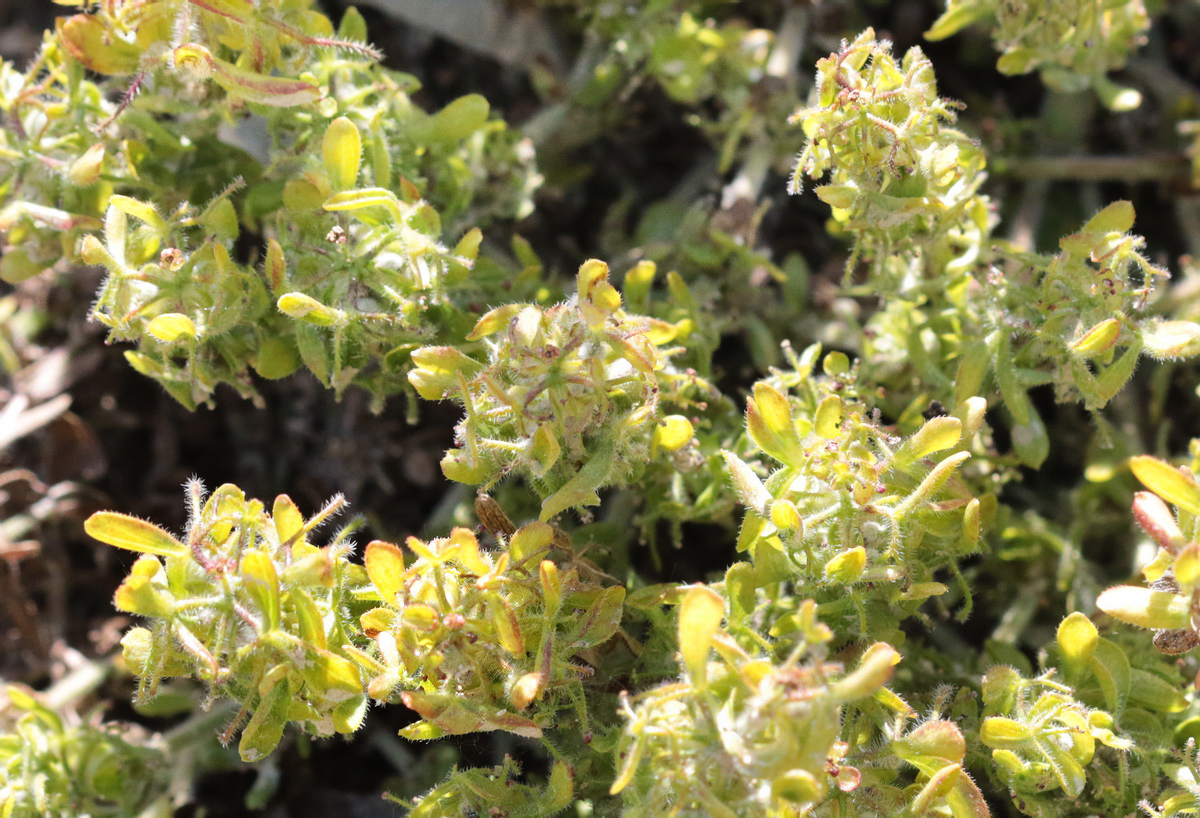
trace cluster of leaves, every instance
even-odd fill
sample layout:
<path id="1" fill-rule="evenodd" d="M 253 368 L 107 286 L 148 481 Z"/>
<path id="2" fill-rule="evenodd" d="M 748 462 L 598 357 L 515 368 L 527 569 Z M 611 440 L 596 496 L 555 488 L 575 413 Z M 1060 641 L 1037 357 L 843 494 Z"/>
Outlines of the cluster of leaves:
<path id="1" fill-rule="evenodd" d="M 1198 803 L 1194 752 L 1173 763 L 1169 750 L 1200 733 L 1199 706 L 1172 657 L 1200 645 L 1200 482 L 1156 457 L 1134 457 L 1134 516 L 1159 549 L 1142 570 L 1151 587 L 1116 586 L 1095 602 L 1112 619 L 1157 631 L 1151 643 L 1073 611 L 1034 669 L 1012 640 L 963 657 L 917 632 L 973 610 L 988 541 L 1032 540 L 1043 521 L 1004 505 L 1003 485 L 1046 462 L 1052 440 L 1030 390 L 1052 384 L 1057 402 L 1081 402 L 1110 441 L 1128 439 L 1100 413 L 1129 381 L 1143 352 L 1158 361 L 1200 355 L 1200 326 L 1186 309 L 1155 311 L 1167 272 L 1148 261 L 1129 202 L 1107 206 L 1047 255 L 994 238 L 984 150 L 954 125 L 959 105 L 939 95 L 932 63 L 915 47 L 898 60 L 870 28 L 819 61 L 810 103 L 801 107 L 785 81 L 804 22 L 789 10 L 775 35 L 731 18 L 708 22 L 672 3 L 577 5 L 593 49 L 569 103 L 607 123 L 630 88 L 649 81 L 695 114 L 717 149 L 717 170 L 737 173 L 719 210 L 646 214 L 666 224 L 615 284 L 604 261 L 584 261 L 565 300 L 526 241 L 511 241 L 512 260 L 483 239 L 498 221 L 527 214 L 539 178 L 531 143 L 492 118 L 485 99 L 470 94 L 429 115 L 413 103 L 417 80 L 378 67 L 360 15 L 347 11 L 337 31 L 304 0 L 107 2 L 62 21 L 28 72 L 0 67 L 0 105 L 14 126 L 0 135 L 4 279 L 15 283 L 76 254 L 107 272 L 92 313 L 114 339 L 137 344 L 125 357 L 189 409 L 209 401 L 220 383 L 257 398 L 253 377 L 279 379 L 305 366 L 330 390 L 367 389 L 379 411 L 398 393 L 457 403 L 464 411 L 441 467 L 447 479 L 489 491 L 520 476 L 540 519 L 518 528 L 485 492 L 475 504 L 480 526 L 405 544 L 372 541 L 356 563 L 348 526 L 321 547 L 308 538 L 345 504 L 339 497 L 308 519 L 285 494 L 269 508 L 232 485 L 187 484 L 188 524 L 181 537 L 130 515 L 100 511 L 85 526 L 98 541 L 139 553 L 113 603 L 143 621 L 121 640 L 143 703 L 171 676 L 195 677 L 238 712 L 223 734 L 249 763 L 267 759 L 292 725 L 316 737 L 357 731 L 371 702 L 401 702 L 420 717 L 400 733 L 411 741 L 495 731 L 538 742 L 553 760 L 544 784 L 518 782 L 518 764 L 455 771 L 409 808 L 414 816 L 592 814 L 730 816 L 991 814 L 984 793 L 1006 793 L 1023 814 L 1183 814 Z M 153 741 L 139 747 L 99 728 L 69 729 L 31 698 L 9 694 L 24 713 L 0 740 L 0 815 L 137 809 L 160 798 L 154 776 L 136 793 L 111 772 L 124 759 L 158 770 Z M 1104 76 L 1122 62 L 1147 22 L 1140 3 L 1041 4 L 952 3 L 931 37 L 996 13 L 1003 72 L 1039 70 L 1056 87 L 1094 86 L 1113 109 L 1134 103 Z M 753 244 L 761 180 L 802 141 L 790 190 L 812 177 L 834 233 L 853 240 L 843 294 L 884 298 L 865 321 L 846 311 L 798 354 L 775 338 L 794 329 L 806 302 L 803 264 L 774 262 Z M 649 585 L 615 547 L 639 521 L 646 540 L 664 517 L 688 547 L 682 521 L 730 522 L 734 506 L 743 507 L 736 562 L 713 584 Z M 748 388 L 744 425 L 717 388 L 713 352 L 736 328 L 763 375 Z M 587 525 L 612 488 L 635 510 Z M 598 543 L 610 577 L 573 547 L 587 537 Z M 1096 586 L 1076 577 L 1072 606 L 1090 605 Z M 574 510 L 585 523 L 577 539 L 554 524 Z"/>
<path id="2" fill-rule="evenodd" d="M 856 241 L 851 263 L 860 256 L 867 262 L 870 277 L 862 292 L 889 294 L 889 304 L 872 315 L 857 338 L 838 339 L 861 345 L 867 380 L 887 384 L 890 394 L 956 406 L 975 394 L 1004 405 L 1011 418 L 1014 449 L 1023 463 L 1037 468 L 1050 450 L 1044 424 L 1026 393 L 1033 387 L 1051 382 L 1059 402 L 1081 400 L 1091 410 L 1103 408 L 1129 381 L 1141 353 L 1160 359 L 1190 358 L 1200 352 L 1200 323 L 1156 317 L 1150 307 L 1158 284 L 1170 276 L 1143 256 L 1144 239 L 1131 233 L 1135 214 L 1129 202 L 1115 202 L 1090 219 L 1077 233 L 1061 238 L 1057 255 L 1035 254 L 990 237 L 993 218 L 987 198 L 977 193 L 987 157 L 961 133 L 942 125 L 952 117 L 952 105 L 937 96 L 930 65 L 915 47 L 897 65 L 887 44 L 867 31 L 820 63 L 816 93 L 819 103 L 794 115 L 810 139 L 792 175 L 795 190 L 802 175 L 830 178 L 814 192 L 833 207 L 833 217 Z"/>
<path id="3" fill-rule="evenodd" d="M 319 735 L 353 732 L 361 723 L 367 704 L 358 668 L 347 655 L 355 634 L 347 618 L 351 592 L 365 584 L 362 568 L 348 563 L 348 530 L 344 529 L 322 549 L 307 542 L 307 535 L 344 505 L 340 496 L 306 521 L 287 495 L 279 495 L 269 513 L 261 501 L 246 498 L 237 486 L 223 485 L 206 498 L 198 480 L 188 484 L 189 526 L 182 542 L 151 523 L 116 513 L 98 513 L 87 520 L 89 534 L 107 544 L 142 553 L 113 598 L 116 608 L 149 619 L 153 626 L 132 628 L 121 640 L 127 665 L 140 678 L 138 697 L 144 699 L 154 696 L 161 678 L 183 675 L 205 681 L 211 698 L 232 697 L 242 709 L 226 732 L 226 741 L 241 729 L 240 754 L 245 761 L 259 760 L 276 748 L 286 723 L 297 722 Z"/>
<path id="4" fill-rule="evenodd" d="M 512 471 L 530 477 L 544 498 L 541 518 L 549 519 L 570 508 L 599 504 L 598 488 L 632 483 L 641 467 L 656 456 L 670 457 L 690 443 L 694 429 L 688 417 L 664 414 L 661 404 L 686 406 L 688 392 L 705 396 L 713 390 L 670 364 L 666 345 L 678 338 L 681 326 L 627 314 L 621 307 L 621 295 L 608 281 L 608 266 L 593 259 L 579 268 L 576 298 L 549 308 L 513 302 L 486 313 L 467 336 L 467 341 L 486 340 L 487 364 L 482 364 L 453 347 L 425 347 L 414 351 L 410 380 L 422 397 L 435 400 L 453 396 L 467 411 L 455 434 L 461 447 L 448 453 L 441 466 L 448 479 L 488 487 Z"/>
<path id="5" fill-rule="evenodd" d="M 69 722 L 26 690 L 9 685 L 0 713 L 0 816 L 86 816 L 171 815 L 166 793 L 169 776 L 168 757 L 161 742 L 134 726 L 99 722 L 99 718 Z"/>
<path id="6" fill-rule="evenodd" d="M 965 448 L 981 428 L 986 404 L 981 398 L 969 398 L 951 415 L 933 418 L 903 441 L 883 428 L 876 413 L 859 400 L 847 357 L 838 351 L 824 356 L 824 378 L 812 374 L 821 349 L 815 345 L 793 359 L 794 371 L 755 384 L 746 412 L 749 436 L 757 450 L 780 464 L 763 482 L 737 454 L 724 452 L 736 491 L 746 510 L 737 548 L 752 553 L 760 578 L 794 578 L 822 604 L 822 615 L 836 622 L 839 633 L 857 628 L 862 637 L 894 638 L 899 621 L 913 615 L 923 602 L 948 590 L 933 577 L 977 549 L 990 512 L 955 473 L 971 455 Z M 791 401 L 776 385 L 795 388 L 799 394 Z"/>
<path id="7" fill-rule="evenodd" d="M 361 15 L 347 13 L 335 38 L 329 21 L 302 3 L 209 5 L 187 2 L 105 4 L 99 12 L 68 18 L 24 75 L 5 65 L 3 109 L 17 126 L 4 132 L 0 168 L 7 200 L 0 224 L 5 234 L 4 279 L 18 282 L 65 258 L 74 258 L 82 231 L 103 227 L 103 239 L 88 235 L 78 253 L 109 272 L 93 313 L 115 340 L 135 341 L 128 360 L 190 408 L 208 401 L 218 384 L 231 384 L 246 397 L 257 394 L 249 370 L 268 380 L 288 376 L 302 364 L 338 393 L 354 382 L 382 399 L 408 389 L 404 375 L 411 349 L 440 335 L 460 340 L 482 283 L 497 285 L 504 271 L 496 265 L 467 281 L 482 236 L 463 225 L 527 214 L 537 182 L 532 147 L 489 116 L 487 100 L 470 94 L 429 115 L 410 100 L 420 83 L 374 64 Z M 109 75 L 135 75 L 123 104 L 108 103 L 105 84 L 89 81 L 83 68 Z M 258 259 L 240 259 L 237 242 L 250 236 L 267 246 Z M 187 136 L 161 126 L 163 115 L 188 119 Z M 443 244 L 443 221 L 459 238 L 453 249 Z"/>
<path id="8" fill-rule="evenodd" d="M 620 624 L 625 591 L 621 586 L 602 587 L 598 570 L 585 560 L 571 560 L 560 566 L 547 557 L 556 549 L 556 530 L 544 522 L 535 522 L 518 529 L 505 524 L 497 534 L 503 546 L 496 554 L 481 554 L 474 533 L 458 528 L 447 538 L 422 543 L 414 538 L 407 545 L 419 558 L 406 568 L 400 548 L 376 540 L 366 550 L 366 567 L 375 591 L 385 604 L 361 615 L 362 631 L 374 641 L 375 656 L 361 658 L 374 675 L 367 685 L 370 696 L 385 702 L 398 687 L 402 702 L 424 718 L 401 732 L 408 738 L 421 739 L 499 729 L 535 738 L 554 725 L 554 713 L 566 704 L 573 705 L 585 733 L 589 721 L 581 683 L 594 672 L 578 659 L 613 636 Z M 514 711 L 532 711 L 530 717 Z"/>
<path id="9" fill-rule="evenodd" d="M 1122 68 L 1133 51 L 1145 41 L 1151 20 L 1142 0 L 1087 0 L 1015 2 L 1008 0 L 947 0 L 947 10 L 926 33 L 926 39 L 939 40 L 951 36 L 974 23 L 985 21 L 994 25 L 992 36 L 997 49 L 1003 52 L 995 67 L 1003 74 L 1023 74 L 1038 70 L 1046 86 L 1069 92 L 1093 88 L 1108 109 L 1115 111 L 1134 110 L 1141 104 L 1141 94 L 1133 89 L 1120 87 L 1107 77 L 1107 72 Z"/>

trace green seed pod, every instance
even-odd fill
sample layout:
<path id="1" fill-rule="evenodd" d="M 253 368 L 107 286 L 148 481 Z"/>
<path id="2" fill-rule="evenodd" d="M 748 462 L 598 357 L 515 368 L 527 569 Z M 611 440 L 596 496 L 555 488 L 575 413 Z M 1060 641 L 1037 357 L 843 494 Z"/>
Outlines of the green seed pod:
<path id="1" fill-rule="evenodd" d="M 291 292 L 280 296 L 277 302 L 277 307 L 279 311 L 290 317 L 304 321 L 314 326 L 327 327 L 339 322 L 342 317 L 341 312 L 326 306 L 310 296 L 297 292 Z"/>

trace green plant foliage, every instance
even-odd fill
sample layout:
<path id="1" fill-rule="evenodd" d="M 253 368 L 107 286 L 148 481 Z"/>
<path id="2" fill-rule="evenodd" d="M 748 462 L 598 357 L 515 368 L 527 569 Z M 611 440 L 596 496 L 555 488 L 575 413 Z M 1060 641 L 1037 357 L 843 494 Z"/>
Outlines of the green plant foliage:
<path id="1" fill-rule="evenodd" d="M 372 656 L 354 653 L 373 675 L 366 688 L 372 697 L 386 702 L 399 687 L 401 701 L 424 718 L 401 732 L 412 740 L 478 731 L 505 730 L 528 737 L 540 737 L 544 728 L 554 726 L 554 712 L 565 704 L 574 705 L 584 731 L 589 721 L 580 683 L 594 672 L 578 658 L 611 638 L 620 626 L 625 592 L 621 586 L 601 587 L 596 569 L 585 561 L 559 565 L 548 558 L 555 542 L 555 530 L 547 523 L 535 522 L 511 532 L 504 549 L 495 554 L 481 553 L 474 534 L 458 528 L 449 537 L 423 543 L 412 537 L 406 545 L 418 558 L 406 567 L 400 548 L 377 540 L 368 545 L 364 561 L 374 589 L 384 604 L 361 615 L 362 630 L 376 643 Z"/>
<path id="2" fill-rule="evenodd" d="M 608 282 L 608 266 L 593 259 L 579 269 L 575 299 L 550 308 L 517 303 L 496 308 L 481 317 L 466 339 L 486 342 L 488 361 L 482 364 L 453 347 L 424 347 L 411 353 L 416 366 L 409 379 L 422 397 L 434 400 L 453 396 L 467 411 L 456 432 L 460 447 L 447 453 L 441 467 L 448 478 L 470 484 L 491 484 L 512 470 L 531 476 L 544 496 L 542 518 L 547 520 L 570 508 L 598 504 L 597 490 L 607 485 L 628 483 L 647 460 L 676 452 L 691 443 L 693 428 L 686 416 L 666 414 L 662 404 L 686 407 L 688 393 L 708 393 L 697 379 L 670 366 L 666 346 L 678 335 L 678 326 L 624 313 L 619 292 Z"/>
<path id="3" fill-rule="evenodd" d="M 911 48 L 899 62 L 893 58 L 889 41 L 878 41 L 870 28 L 819 63 L 813 104 L 792 114 L 808 140 L 793 170 L 790 191 L 800 193 L 804 174 L 817 179 L 829 172 L 829 183 L 816 188 L 815 194 L 833 208 L 833 220 L 855 236 L 856 246 L 848 270 L 861 254 L 874 263 L 876 275 L 892 277 L 894 287 L 908 277 L 923 278 L 926 270 L 951 277 L 970 268 L 991 228 L 988 200 L 976 192 L 983 179 L 984 155 L 966 135 L 948 127 L 959 105 L 938 96 L 933 67 L 918 47 Z"/>
<path id="4" fill-rule="evenodd" d="M 948 590 L 933 574 L 978 549 L 988 511 L 957 474 L 971 455 L 965 448 L 981 427 L 985 405 L 979 397 L 967 400 L 951 415 L 932 419 L 904 441 L 887 432 L 857 395 L 847 356 L 836 352 L 824 356 L 824 377 L 813 374 L 821 349 L 813 346 L 792 361 L 795 370 L 756 384 L 746 406 L 747 433 L 757 450 L 780 464 L 763 481 L 740 456 L 725 452 L 736 494 L 747 509 L 737 547 L 752 554 L 762 584 L 796 576 L 823 605 L 823 616 L 832 617 L 835 610 L 853 620 L 864 637 L 890 634 L 899 621 L 913 614 L 924 601 Z M 775 385 L 799 388 L 792 400 Z"/>
<path id="5" fill-rule="evenodd" d="M 16 686 L 8 686 L 0 714 L 0 815 L 16 818 L 67 815 L 113 816 L 170 814 L 166 793 L 169 777 L 169 768 L 163 743 L 133 725 L 69 722 L 59 713 L 41 703 L 33 694 Z"/>
<path id="6" fill-rule="evenodd" d="M 267 805 L 285 748 L 307 759 L 310 739 L 355 736 L 373 704 L 405 707 L 414 719 L 378 745 L 400 773 L 391 799 L 415 818 L 942 816 L 1190 815 L 1200 810 L 1200 706 L 1191 651 L 1200 645 L 1200 437 L 1178 463 L 1200 344 L 1194 262 L 1177 283 L 1135 229 L 1133 202 L 1103 205 L 1096 188 L 1054 220 L 1049 244 L 1000 237 L 1005 187 L 988 181 L 989 154 L 959 102 L 941 96 L 933 62 L 915 45 L 900 56 L 868 26 L 851 38 L 805 4 L 541 1 L 510 9 L 559 28 L 580 55 L 569 74 L 539 63 L 527 69 L 536 111 L 514 111 L 458 86 L 428 111 L 418 78 L 382 67 L 361 14 L 348 8 L 337 27 L 308 0 L 89 0 L 59 21 L 26 71 L 0 63 L 0 279 L 18 289 L 65 283 L 77 261 L 103 275 L 89 312 L 130 364 L 189 410 L 215 406 L 222 385 L 262 407 L 281 399 L 277 381 L 304 371 L 337 399 L 362 393 L 380 415 L 406 402 L 408 423 L 425 422 L 447 484 L 428 516 L 355 552 L 355 520 L 319 544 L 316 531 L 347 505 L 340 494 L 309 517 L 284 493 L 268 505 L 229 483 L 211 492 L 189 479 L 182 534 L 117 510 L 92 513 L 83 531 L 129 556 L 112 604 L 135 621 L 120 640 L 141 716 L 192 707 L 189 683 L 224 722 L 220 738 L 260 775 L 247 804 Z M 166 816 L 187 800 L 187 777 L 202 767 L 188 738 L 103 722 L 11 684 L 0 718 L 0 816 Z M 1141 3 L 951 1 L 928 39 L 992 20 L 1002 74 L 1035 72 L 1060 93 L 1093 88 L 1111 112 L 1136 107 L 1141 96 L 1108 80 L 1144 38 L 1151 19 Z M 659 155 L 609 179 L 591 157 L 634 142 L 634 124 L 651 115 L 694 130 L 703 161 L 661 185 Z M 0 364 L 16 373 L 39 325 L 0 296 Z M 29 509 L 0 522 L 0 546 L 18 545 L 39 518 Z M 808 208 L 830 235 L 810 236 L 787 221 Z M 544 212 L 557 204 L 580 211 L 572 233 Z M 33 424 L 17 400 L 0 417 L 19 430 Z M 438 427 L 435 402 L 448 402 L 458 421 Z M 426 452 L 402 444 L 416 474 Z M 0 425 L 0 448 L 24 435 Z M 3 482 L 0 510 L 20 505 Z"/>
<path id="7" fill-rule="evenodd" d="M 246 762 L 263 758 L 279 744 L 285 723 L 297 721 L 318 734 L 350 733 L 360 725 L 367 706 L 360 671 L 346 654 L 353 635 L 345 608 L 354 589 L 365 584 L 362 568 L 349 564 L 345 529 L 322 549 L 306 541 L 309 534 L 345 504 L 339 496 L 307 521 L 285 494 L 277 498 L 270 513 L 259 500 L 248 500 L 237 486 L 223 485 L 206 498 L 202 486 L 196 480 L 188 484 L 189 527 L 182 542 L 149 522 L 105 511 L 92 516 L 86 525 L 90 535 L 107 544 L 142 553 L 113 600 L 117 609 L 151 619 L 151 627 L 135 627 L 122 638 L 126 663 L 139 678 L 139 699 L 155 696 L 161 678 L 186 674 L 205 681 L 213 698 L 227 696 L 241 703 L 242 711 L 225 733 L 228 738 L 241 729 L 240 753 Z"/>
<path id="8" fill-rule="evenodd" d="M 1115 111 L 1133 110 L 1141 104 L 1141 94 L 1133 89 L 1119 87 L 1106 76 L 1106 72 L 1122 68 L 1133 50 L 1144 42 L 1150 20 L 1145 4 L 1139 0 L 1116 2 L 1105 0 L 1070 0 L 1066 2 L 1041 2 L 1015 3 L 1002 0 L 947 0 L 947 10 L 925 34 L 930 41 L 944 39 L 977 22 L 995 23 L 992 35 L 996 47 L 1002 54 L 995 67 L 1003 74 L 1023 74 L 1038 70 L 1047 86 L 1066 91 L 1077 91 L 1092 87 L 1107 107 Z"/>
<path id="9" fill-rule="evenodd" d="M 21 127 L 6 133 L 0 171 L 16 194 L 2 209 L 0 228 L 20 251 L 5 263 L 5 280 L 16 281 L 41 271 L 49 258 L 79 256 L 109 273 L 95 305 L 94 317 L 110 329 L 110 339 L 138 343 L 127 356 L 135 369 L 155 379 L 188 408 L 210 401 L 217 384 L 230 384 L 245 396 L 256 395 L 251 371 L 266 379 L 281 379 L 303 365 L 339 394 L 352 382 L 383 398 L 405 390 L 409 351 L 441 333 L 457 342 L 477 317 L 468 310 L 482 282 L 503 277 L 500 268 L 468 280 L 481 240 L 466 222 L 523 216 L 540 178 L 532 167 L 533 148 L 490 117 L 486 99 L 470 94 L 429 115 L 410 101 L 420 83 L 371 63 L 375 51 L 333 37 L 329 20 L 292 2 L 286 10 L 210 7 L 188 1 L 145 4 L 119 3 L 96 14 L 71 17 L 24 77 L 5 65 L 5 108 Z M 137 106 L 111 105 L 102 86 L 84 79 L 83 66 L 103 74 L 136 74 Z M 235 243 L 247 229 L 265 237 L 265 252 L 251 265 L 234 259 Z M 179 114 L 186 105 L 199 109 L 185 140 L 159 125 L 156 116 Z M 92 45 L 104 41 L 111 52 L 144 52 L 146 63 L 110 61 Z M 163 53 L 173 28 L 199 33 L 202 39 Z M 265 62 L 238 60 L 250 31 Z M 89 236 L 74 250 L 83 231 L 103 228 L 102 238 Z M 443 242 L 443 219 L 455 237 L 453 247 Z M 283 79 L 302 64 L 306 79 Z M 353 14 L 342 25 L 355 28 Z"/>

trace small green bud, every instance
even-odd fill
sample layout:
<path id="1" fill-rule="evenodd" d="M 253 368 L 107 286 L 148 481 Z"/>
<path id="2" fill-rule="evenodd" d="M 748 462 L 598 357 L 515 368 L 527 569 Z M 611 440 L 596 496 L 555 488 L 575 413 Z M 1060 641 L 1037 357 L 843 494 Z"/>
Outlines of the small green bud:
<path id="1" fill-rule="evenodd" d="M 349 42 L 358 43 L 366 42 L 368 34 L 366 22 L 361 13 L 355 6 L 347 6 L 344 11 L 338 29 L 338 37 Z"/>
<path id="2" fill-rule="evenodd" d="M 966 741 L 960 729 L 952 722 L 945 720 L 924 722 L 891 744 L 900 758 L 919 767 L 923 767 L 924 760 L 936 760 L 940 764 L 961 762 L 966 756 Z"/>
<path id="3" fill-rule="evenodd" d="M 159 341 L 165 344 L 170 344 L 180 340 L 187 341 L 196 338 L 196 328 L 192 320 L 185 315 L 178 313 L 167 313 L 158 316 L 151 320 L 146 327 L 146 332 Z"/>
<path id="4" fill-rule="evenodd" d="M 571 803 L 574 793 L 572 773 L 570 768 L 564 761 L 556 761 L 553 767 L 547 787 L 543 806 L 547 812 L 551 813 L 564 809 Z"/>
<path id="5" fill-rule="evenodd" d="M 556 612 L 562 604 L 563 588 L 558 569 L 555 563 L 549 560 L 543 560 L 539 567 L 539 579 L 542 589 L 546 611 Z"/>
<path id="6" fill-rule="evenodd" d="M 978 547 L 982 533 L 981 510 L 981 504 L 979 498 L 972 498 L 964 509 L 962 521 L 963 542 L 972 549 Z"/>
<path id="7" fill-rule="evenodd" d="M 857 200 L 860 192 L 857 186 L 852 184 L 844 185 L 825 185 L 816 187 L 813 192 L 824 202 L 832 207 L 844 210 L 852 208 Z"/>
<path id="8" fill-rule="evenodd" d="M 1005 717 L 990 717 L 985 719 L 980 730 L 980 740 L 990 748 L 1011 750 L 1020 748 L 1034 738 L 1034 733 L 1031 728 L 1015 720 Z"/>
<path id="9" fill-rule="evenodd" d="M 228 198 L 221 198 L 212 205 L 203 215 L 202 222 L 216 237 L 219 241 L 228 242 L 236 239 L 240 231 L 240 225 L 236 210 Z"/>
<path id="10" fill-rule="evenodd" d="M 277 307 L 279 311 L 290 317 L 304 321 L 315 326 L 327 327 L 339 322 L 342 318 L 342 312 L 326 306 L 310 296 L 297 292 L 291 292 L 280 296 L 277 302 Z"/>
<path id="11" fill-rule="evenodd" d="M 655 428 L 653 439 L 655 446 L 666 451 L 676 451 L 687 445 L 691 440 L 694 434 L 694 428 L 691 423 L 686 417 L 679 415 L 670 415 L 663 418 Z"/>
<path id="12" fill-rule="evenodd" d="M 470 378 L 483 368 L 481 364 L 452 346 L 433 346 L 416 349 L 411 355 L 415 368 L 409 372 L 408 379 L 419 395 L 427 400 L 443 400 L 458 390 L 460 376 Z"/>
<path id="13" fill-rule="evenodd" d="M 531 672 L 520 677 L 514 685 L 510 698 L 519 711 L 527 709 L 532 702 L 540 697 L 545 687 L 545 676 L 540 672 Z"/>
<path id="14" fill-rule="evenodd" d="M 1170 509 L 1160 497 L 1151 492 L 1141 491 L 1135 493 L 1132 505 L 1132 512 L 1136 522 L 1161 548 L 1172 554 L 1177 553 L 1186 541 Z"/>
<path id="15" fill-rule="evenodd" d="M 780 530 L 796 532 L 799 537 L 803 537 L 803 519 L 795 504 L 789 500 L 783 499 L 774 501 L 770 506 L 770 515 L 772 523 Z"/>
<path id="16" fill-rule="evenodd" d="M 951 416 L 941 416 L 927 421 L 916 433 L 909 437 L 893 457 L 893 465 L 904 471 L 913 464 L 931 455 L 958 445 L 962 435 L 962 423 L 958 418 Z"/>
<path id="17" fill-rule="evenodd" d="M 1073 612 L 1060 623 L 1057 632 L 1057 644 L 1067 670 L 1072 674 L 1079 674 L 1086 668 L 1096 650 L 1099 639 L 1099 631 L 1086 615 L 1079 612 Z"/>
<path id="18" fill-rule="evenodd" d="M 105 156 L 105 143 L 95 143 L 88 148 L 70 164 L 67 174 L 73 184 L 81 186 L 89 186 L 98 181 Z"/>
<path id="19" fill-rule="evenodd" d="M 901 654 L 888 644 L 883 642 L 875 642 L 865 651 L 857 668 L 830 687 L 830 695 L 836 700 L 846 702 L 868 697 L 890 680 L 894 672 L 894 668 L 901 660 Z"/>
<path id="20" fill-rule="evenodd" d="M 82 238 L 80 249 L 80 255 L 85 264 L 103 266 L 111 271 L 119 269 L 120 265 L 97 238 L 91 235 L 87 235 Z"/>
<path id="21" fill-rule="evenodd" d="M 196 43 L 188 43 L 176 47 L 172 53 L 172 61 L 173 67 L 186 73 L 192 78 L 198 80 L 205 80 L 212 76 L 215 70 L 215 60 L 208 48 Z"/>
<path id="22" fill-rule="evenodd" d="M 825 563 L 824 570 L 824 575 L 827 580 L 843 584 L 849 584 L 858 580 L 864 572 L 867 558 L 866 551 L 861 545 L 838 554 Z"/>
<path id="23" fill-rule="evenodd" d="M 1070 352 L 1082 358 L 1088 359 L 1093 358 L 1106 352 L 1117 342 L 1122 330 L 1122 322 L 1116 318 L 1110 318 L 1096 324 L 1068 347 Z"/>
<path id="24" fill-rule="evenodd" d="M 769 506 L 774 499 L 762 481 L 745 462 L 730 451 L 721 451 L 731 475 L 734 488 L 740 501 L 746 506 L 756 512 L 765 515 Z"/>

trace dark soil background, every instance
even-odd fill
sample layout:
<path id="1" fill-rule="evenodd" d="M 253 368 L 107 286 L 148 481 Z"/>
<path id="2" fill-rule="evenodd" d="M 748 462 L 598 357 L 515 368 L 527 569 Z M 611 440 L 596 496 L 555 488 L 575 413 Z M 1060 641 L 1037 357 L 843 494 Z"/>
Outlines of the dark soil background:
<path id="1" fill-rule="evenodd" d="M 181 484 L 196 474 L 211 488 L 229 481 L 266 500 L 284 492 L 309 511 L 338 491 L 369 521 L 358 541 L 420 534 L 450 490 L 437 467 L 458 415 L 451 407 L 423 403 L 416 426 L 406 424 L 400 402 L 373 416 L 366 394 L 350 391 L 340 403 L 306 375 L 260 384 L 266 407 L 258 408 L 229 391 L 217 393 L 216 407 L 190 413 L 124 362 L 121 348 L 104 345 L 101 327 L 86 320 L 98 273 L 84 268 L 59 281 L 37 279 L 0 291 L 43 315 L 39 327 L 3 326 L 19 358 L 16 369 L 0 372 L 0 678 L 42 687 L 89 660 L 110 655 L 129 619 L 114 612 L 110 598 L 134 558 L 87 539 L 81 522 L 96 509 L 122 510 L 179 531 L 184 523 Z M 1200 5 L 1188 2 L 1166 2 L 1168 16 L 1128 70 L 1116 78 L 1146 91 L 1144 107 L 1127 115 L 1091 115 L 1072 143 L 1056 145 L 1047 134 L 1046 94 L 1037 77 L 1006 78 L 997 74 L 987 33 L 972 31 L 933 45 L 919 38 L 942 8 L 935 0 L 819 4 L 819 27 L 830 35 L 871 24 L 895 40 L 897 52 L 921 43 L 937 68 L 943 94 L 968 103 L 961 126 L 984 142 L 993 157 L 1051 153 L 1131 156 L 1130 173 L 1138 172 L 1137 157 L 1162 154 L 1175 164 L 1152 180 L 1131 183 L 1120 173 L 1082 185 L 1005 173 L 996 162 L 989 191 L 1006 206 L 1001 233 L 1027 231 L 1043 242 L 1069 231 L 1087 214 L 1113 198 L 1132 198 L 1154 260 L 1178 271 L 1178 258 L 1200 244 L 1200 210 L 1173 125 L 1181 105 L 1200 110 Z M 538 211 L 515 227 L 554 268 L 569 272 L 595 250 L 597 226 L 619 198 L 634 189 L 645 202 L 663 197 L 711 148 L 663 93 L 647 88 L 628 100 L 633 126 L 588 145 L 576 159 L 594 170 L 571 189 L 543 188 Z M 452 754 L 435 746 L 409 747 L 395 733 L 411 719 L 401 707 L 375 709 L 353 741 L 293 742 L 275 758 L 282 777 L 266 815 L 375 816 L 399 814 L 379 794 L 391 781 L 403 792 L 419 792 L 421 775 L 440 775 Z M 481 92 L 516 127 L 541 106 L 523 66 L 497 60 L 373 7 L 364 9 L 373 41 L 387 53 L 387 64 L 421 78 L 420 102 L 432 110 L 467 92 Z M 824 235 L 824 206 L 784 196 L 782 178 L 767 182 L 773 205 L 760 234 L 761 246 L 804 252 L 812 270 L 837 280 L 845 250 Z M 56 14 L 69 11 L 44 0 L 0 1 L 0 56 L 24 66 Z M 257 774 L 231 766 L 201 779 L 186 815 L 239 816 Z M 146 719 L 132 712 L 129 678 L 112 677 L 102 691 L 113 715 L 165 729 L 172 719 Z M 456 745 L 466 764 L 495 764 L 509 746 L 470 738 Z M 568 58 L 578 46 L 566 11 L 545 12 Z M 739 9 L 753 24 L 770 26 L 779 17 L 775 3 L 748 2 Z M 675 565 L 668 551 L 661 578 L 698 579 L 705 562 Z M 1077 481 L 1079 464 L 1067 457 L 1060 468 L 1038 477 L 1048 484 Z M 717 355 L 732 373 L 747 354 L 736 339 Z M 1147 90 L 1165 77 L 1174 83 L 1176 109 L 1167 110 L 1167 95 Z M 800 73 L 824 54 L 811 45 Z M 533 8 L 526 0 L 507 0 L 512 12 Z M 343 5 L 329 0 L 325 9 L 336 21 Z M 728 565 L 727 554 L 715 554 L 712 568 Z"/>

